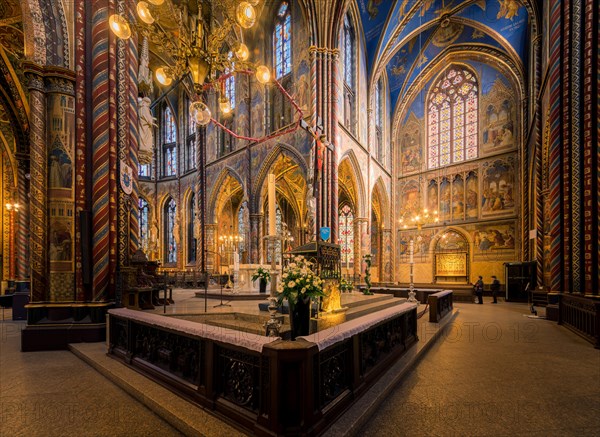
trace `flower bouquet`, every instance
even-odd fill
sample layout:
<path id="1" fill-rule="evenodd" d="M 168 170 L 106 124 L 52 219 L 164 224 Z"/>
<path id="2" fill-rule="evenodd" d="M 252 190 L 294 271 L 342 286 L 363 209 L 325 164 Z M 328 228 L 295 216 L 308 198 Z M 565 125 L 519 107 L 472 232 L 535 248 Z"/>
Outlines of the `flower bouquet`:
<path id="1" fill-rule="evenodd" d="M 257 269 L 254 273 L 251 278 L 252 281 L 260 280 L 260 290 L 261 294 L 266 292 L 266 287 L 267 283 L 271 280 L 271 275 L 269 271 L 261 266 L 257 268 Z"/>
<path id="2" fill-rule="evenodd" d="M 310 302 L 312 298 L 324 297 L 323 286 L 323 282 L 320 277 L 313 272 L 311 263 L 302 256 L 296 256 L 290 264 L 284 269 L 279 287 L 278 300 L 281 305 L 285 299 L 288 301 L 292 331 L 292 340 L 298 335 L 308 335 L 309 331 L 310 311 Z"/>
<path id="3" fill-rule="evenodd" d="M 353 284 L 351 281 L 344 279 L 346 278 L 341 278 L 340 281 L 339 287 L 340 291 L 345 292 L 351 292 L 353 289 Z"/>

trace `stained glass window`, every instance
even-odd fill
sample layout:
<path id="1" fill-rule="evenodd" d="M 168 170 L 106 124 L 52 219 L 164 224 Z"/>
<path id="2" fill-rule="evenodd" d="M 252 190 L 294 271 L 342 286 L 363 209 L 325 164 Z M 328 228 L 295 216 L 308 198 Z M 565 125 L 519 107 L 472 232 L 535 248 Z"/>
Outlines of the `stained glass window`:
<path id="1" fill-rule="evenodd" d="M 230 104 L 232 110 L 235 109 L 236 102 L 235 87 L 235 77 L 233 74 L 226 79 L 225 80 L 225 95 L 228 100 L 229 100 Z"/>
<path id="2" fill-rule="evenodd" d="M 344 19 L 344 23 L 340 37 L 340 46 L 343 52 L 343 73 L 344 95 L 344 109 L 343 113 L 345 126 L 351 133 L 356 134 L 355 111 L 355 97 L 356 69 L 355 65 L 356 55 L 356 40 L 355 33 L 350 16 L 347 13 Z"/>
<path id="3" fill-rule="evenodd" d="M 142 164 L 138 166 L 138 175 L 139 177 L 150 178 L 151 176 L 151 165 L 149 164 Z"/>
<path id="4" fill-rule="evenodd" d="M 177 152 L 176 148 L 174 144 L 170 145 L 165 145 L 164 152 L 164 176 L 175 176 L 177 167 Z"/>
<path id="5" fill-rule="evenodd" d="M 176 132 L 175 121 L 171 109 L 167 106 L 164 112 L 164 143 L 172 143 L 176 142 Z"/>
<path id="6" fill-rule="evenodd" d="M 273 38 L 275 72 L 278 79 L 290 73 L 291 71 L 291 18 L 290 9 L 287 2 L 282 2 L 278 11 Z"/>
<path id="7" fill-rule="evenodd" d="M 149 206 L 147 201 L 141 197 L 139 198 L 138 209 L 139 230 L 140 246 L 143 248 L 147 247 L 148 243 L 149 233 Z"/>
<path id="8" fill-rule="evenodd" d="M 195 228 L 196 211 L 195 204 L 195 194 L 192 194 L 189 201 L 187 219 L 188 255 L 188 263 L 192 263 L 196 261 L 196 253 L 197 237 L 194 232 Z"/>
<path id="9" fill-rule="evenodd" d="M 164 137 L 163 150 L 163 176 L 167 177 L 176 175 L 177 171 L 176 125 L 171 109 L 167 106 L 166 106 L 163 112 L 163 133 Z"/>
<path id="10" fill-rule="evenodd" d="M 177 245 L 175 237 L 175 226 L 179 225 L 176 223 L 177 209 L 175 201 L 171 198 L 169 202 L 166 204 L 165 211 L 165 247 L 166 263 L 177 263 Z"/>
<path id="11" fill-rule="evenodd" d="M 355 33 L 348 15 L 346 15 L 344 19 L 343 36 L 344 64 L 344 81 L 349 87 L 354 88 L 355 80 Z"/>
<path id="12" fill-rule="evenodd" d="M 188 115 L 188 134 L 186 140 L 186 170 L 190 170 L 196 168 L 196 148 L 195 135 L 197 126 L 196 125 L 196 119 L 194 113 L 190 112 Z M 189 103 L 187 106 L 189 107 Z"/>
<path id="13" fill-rule="evenodd" d="M 349 267 L 353 265 L 354 261 L 354 215 L 349 205 L 344 205 L 339 212 L 339 244 L 341 248 L 341 258 L 342 266 Z"/>
<path id="14" fill-rule="evenodd" d="M 376 83 L 375 92 L 375 105 L 374 112 L 375 118 L 376 152 L 376 156 L 379 161 L 383 162 L 384 158 L 383 147 L 383 112 L 382 89 L 383 84 L 380 78 Z"/>
<path id="15" fill-rule="evenodd" d="M 478 108 L 478 85 L 475 75 L 463 68 L 451 67 L 432 87 L 428 101 L 428 168 L 435 168 L 476 158 L 478 154 L 477 140 Z"/>

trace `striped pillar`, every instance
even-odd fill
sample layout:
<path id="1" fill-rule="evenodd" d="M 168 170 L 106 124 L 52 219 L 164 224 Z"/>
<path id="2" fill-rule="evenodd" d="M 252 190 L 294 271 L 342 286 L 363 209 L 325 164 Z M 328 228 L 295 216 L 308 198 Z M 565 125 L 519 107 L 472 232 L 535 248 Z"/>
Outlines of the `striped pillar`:
<path id="1" fill-rule="evenodd" d="M 598 69 L 600 68 L 598 55 L 599 39 L 598 23 L 600 18 L 596 0 L 585 0 L 583 39 L 584 40 L 582 56 L 583 60 L 582 82 L 583 86 L 582 127 L 583 161 L 584 173 L 582 178 L 583 188 L 583 236 L 584 268 L 583 274 L 584 284 L 583 291 L 587 294 L 598 294 L 600 282 L 599 253 L 599 241 L 600 233 L 598 227 L 600 222 L 598 218 L 600 197 L 598 194 L 600 170 L 598 166 L 598 130 L 600 126 L 598 119 L 598 107 L 600 87 L 598 85 Z"/>
<path id="2" fill-rule="evenodd" d="M 128 79 L 127 58 L 126 54 L 127 48 L 127 42 L 118 38 L 115 40 L 116 46 L 116 92 L 117 136 L 116 143 L 118 176 L 119 180 L 116 187 L 117 193 L 117 248 L 118 252 L 117 257 L 117 269 L 128 264 L 129 235 L 129 212 L 132 207 L 128 204 L 130 200 L 121 187 L 120 182 L 120 176 L 121 166 L 128 165 L 129 133 L 129 127 L 127 122 L 128 100 Z M 116 12 L 124 16 L 125 6 L 123 0 L 116 0 L 115 3 Z"/>
<path id="3" fill-rule="evenodd" d="M 79 215 L 83 210 L 88 210 L 86 183 L 88 178 L 86 164 L 88 133 L 88 107 L 89 103 L 87 99 L 87 63 L 91 57 L 91 53 L 86 52 L 87 41 L 86 37 L 87 23 L 85 19 L 75 19 L 75 55 L 74 59 L 76 76 L 75 89 L 76 101 L 75 99 L 76 122 L 74 169 L 76 183 L 74 189 L 76 217 L 75 225 L 76 229 L 74 240 L 75 246 L 75 290 L 76 300 L 81 301 L 89 300 L 89 295 L 84 285 L 82 269 L 83 263 L 81 245 L 81 234 L 79 220 Z M 86 6 L 90 6 L 89 2 L 79 1 L 74 3 L 75 17 L 85 17 L 91 14 L 91 10 L 86 10 Z"/>
<path id="4" fill-rule="evenodd" d="M 30 237 L 29 241 L 31 274 L 31 302 L 38 302 L 47 300 L 48 255 L 47 249 L 48 243 L 47 190 L 48 171 L 46 147 L 46 101 L 45 88 L 42 68 L 32 63 L 23 63 L 23 70 L 28 80 L 30 111 L 30 131 L 29 135 L 30 141 L 29 149 L 30 153 L 30 187 L 29 210 L 30 215 L 29 225 Z"/>
<path id="5" fill-rule="evenodd" d="M 563 291 L 563 281 L 564 275 L 563 264 L 565 260 L 563 253 L 563 236 L 562 183 L 563 179 L 562 168 L 562 93 L 561 66 L 560 62 L 562 49 L 562 21 L 561 10 L 562 2 L 558 0 L 553 0 L 550 7 L 550 61 L 549 68 L 550 100 L 551 104 L 550 111 L 550 121 L 549 180 L 550 212 L 550 257 L 551 261 L 550 270 L 551 283 L 550 288 L 554 291 Z"/>
<path id="6" fill-rule="evenodd" d="M 571 125 L 571 114 L 570 107 L 572 103 L 570 94 L 571 72 L 571 65 L 569 61 L 571 57 L 570 10 L 570 0 L 564 0 L 562 3 L 563 7 L 562 44 L 562 60 L 561 64 L 562 70 L 562 91 L 562 116 L 561 120 L 562 124 L 562 165 L 561 172 L 563 173 L 562 188 L 562 202 L 563 214 L 562 218 L 563 234 L 563 253 L 564 259 L 563 264 L 564 274 L 562 286 L 563 290 L 568 291 L 572 290 L 572 243 L 571 236 L 572 232 L 571 209 L 572 205 L 571 198 Z"/>
<path id="7" fill-rule="evenodd" d="M 26 175 L 25 161 L 20 161 L 18 169 L 18 202 L 20 206 L 17 217 L 16 232 L 16 278 L 19 280 L 24 280 L 30 277 L 29 244 L 29 200 L 28 196 L 29 190 L 29 181 Z"/>
<path id="8" fill-rule="evenodd" d="M 93 143 L 92 148 L 92 220 L 93 240 L 92 244 L 93 278 L 92 299 L 96 301 L 106 301 L 114 297 L 115 282 L 114 277 L 117 259 L 116 214 L 117 155 L 116 150 L 117 127 L 115 122 L 117 118 L 116 101 L 116 38 L 108 29 L 108 18 L 114 9 L 114 3 L 109 0 L 97 0 L 94 5 L 94 12 L 92 16 L 92 86 L 93 90 L 91 98 L 93 115 L 92 128 Z"/>
<path id="9" fill-rule="evenodd" d="M 571 50 L 570 85 L 570 90 L 570 120 L 571 136 L 570 141 L 571 167 L 569 171 L 571 178 L 571 224 L 572 228 L 571 237 L 572 291 L 577 292 L 582 291 L 582 273 L 581 268 L 583 264 L 581 240 L 581 215 L 582 199 L 581 186 L 582 182 L 581 165 L 581 138 L 580 131 L 581 127 L 580 110 L 580 104 L 582 100 L 581 89 L 581 67 L 580 63 L 581 49 L 581 0 L 571 0 Z"/>
<path id="10" fill-rule="evenodd" d="M 128 42 L 127 50 L 128 102 L 128 107 L 127 112 L 129 141 L 128 145 L 129 151 L 128 156 L 129 164 L 132 169 L 133 177 L 133 190 L 130 196 L 131 208 L 129 212 L 129 236 L 130 242 L 129 253 L 132 254 L 139 248 L 139 239 L 138 194 L 139 190 L 138 179 L 138 146 L 139 142 L 138 133 L 138 106 L 137 102 L 138 94 L 138 82 L 137 78 L 138 68 L 138 39 L 135 33 Z M 129 12 L 131 16 L 134 12 L 131 8 Z M 131 2 L 127 3 L 132 6 Z"/>

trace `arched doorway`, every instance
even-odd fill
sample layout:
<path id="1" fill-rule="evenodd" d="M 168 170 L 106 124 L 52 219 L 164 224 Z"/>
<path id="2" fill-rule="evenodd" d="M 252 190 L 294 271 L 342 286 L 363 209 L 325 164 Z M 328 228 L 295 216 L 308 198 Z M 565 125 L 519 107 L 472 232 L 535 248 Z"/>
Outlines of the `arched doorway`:
<path id="1" fill-rule="evenodd" d="M 469 273 L 469 245 L 465 236 L 456 230 L 451 229 L 442 233 L 436 241 L 434 249 L 434 255 L 433 274 L 435 283 L 447 283 L 464 284 L 468 283 Z"/>

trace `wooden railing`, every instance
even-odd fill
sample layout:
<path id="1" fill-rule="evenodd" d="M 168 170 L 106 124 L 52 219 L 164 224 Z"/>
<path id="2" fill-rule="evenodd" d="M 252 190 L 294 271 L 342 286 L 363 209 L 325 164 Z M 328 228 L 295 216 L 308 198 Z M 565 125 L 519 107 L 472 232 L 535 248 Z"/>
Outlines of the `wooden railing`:
<path id="1" fill-rule="evenodd" d="M 584 338 L 593 344 L 595 348 L 600 348 L 600 300 L 568 294 L 561 294 L 559 297 L 559 319 L 558 323 L 564 325 Z"/>
<path id="2" fill-rule="evenodd" d="M 110 313 L 110 353 L 193 402 L 217 413 L 221 417 L 255 435 L 319 435 L 417 340 L 417 320 L 416 307 L 407 310 L 320 350 L 320 345 L 306 340 L 268 342 L 265 337 L 255 337 L 260 347 L 243 347 L 240 341 L 227 342 L 227 338 L 241 339 L 247 343 L 253 341 L 248 334 L 216 327 L 194 328 L 194 332 L 179 332 L 175 325 L 159 326 L 153 321 L 149 322 Z M 206 329 L 218 329 L 217 336 L 198 335 Z"/>
<path id="3" fill-rule="evenodd" d="M 434 323 L 439 323 L 444 317 L 452 312 L 453 308 L 453 292 L 449 290 L 439 292 L 435 293 L 428 296 L 429 311 L 429 322 Z"/>

